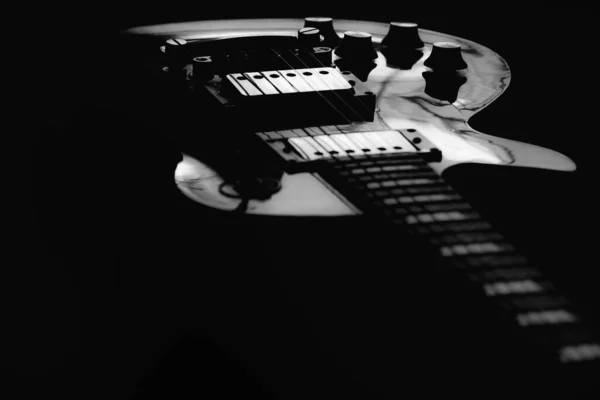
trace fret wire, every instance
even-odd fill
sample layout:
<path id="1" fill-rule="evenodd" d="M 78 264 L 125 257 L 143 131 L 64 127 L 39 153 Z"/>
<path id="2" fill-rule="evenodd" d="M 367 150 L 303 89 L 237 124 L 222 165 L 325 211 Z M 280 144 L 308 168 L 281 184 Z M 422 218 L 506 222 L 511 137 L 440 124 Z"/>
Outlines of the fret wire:
<path id="1" fill-rule="evenodd" d="M 384 196 L 394 192 L 382 190 L 380 182 L 373 181 L 359 185 L 352 185 L 356 190 L 349 189 L 349 199 L 360 197 L 371 200 L 365 202 L 366 212 L 386 216 L 389 223 L 401 225 L 404 230 L 426 238 L 427 243 L 441 252 L 440 257 L 454 270 L 464 275 L 467 282 L 479 289 L 482 295 L 510 316 L 514 326 L 520 328 L 524 335 L 533 334 L 538 342 L 549 346 L 546 350 L 552 352 L 557 363 L 573 362 L 578 358 L 600 359 L 600 352 L 595 356 L 596 343 L 590 340 L 586 347 L 575 339 L 588 337 L 591 333 L 583 320 L 572 308 L 572 304 L 543 275 L 539 269 L 533 266 L 521 255 L 498 233 L 437 175 L 437 181 L 427 195 L 421 190 L 411 194 L 410 185 L 390 199 L 411 198 L 410 204 L 399 201 L 386 203 Z M 419 168 L 433 171 L 423 159 L 410 157 L 404 154 L 396 154 L 395 157 L 411 163 Z M 333 173 L 333 185 L 344 186 L 344 182 L 336 182 L 335 176 L 344 168 L 340 164 L 323 174 L 327 180 L 328 173 Z M 360 161 L 352 168 L 360 172 L 351 176 L 368 176 L 367 168 L 360 168 Z M 442 205 L 442 212 L 430 208 L 432 198 Z M 375 157 L 370 157 L 376 164 L 383 164 Z M 377 175 L 377 170 L 371 170 L 371 175 Z M 456 239 L 454 244 L 443 242 L 452 240 Z M 414 225 L 407 222 L 415 219 Z M 342 186 L 341 194 L 346 193 Z"/>

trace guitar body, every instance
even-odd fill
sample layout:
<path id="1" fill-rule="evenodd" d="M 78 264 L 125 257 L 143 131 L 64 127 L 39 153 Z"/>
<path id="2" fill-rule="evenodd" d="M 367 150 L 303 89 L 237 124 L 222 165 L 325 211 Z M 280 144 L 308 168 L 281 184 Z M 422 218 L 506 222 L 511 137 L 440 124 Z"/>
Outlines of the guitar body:
<path id="1" fill-rule="evenodd" d="M 377 109 L 374 121 L 367 123 L 360 122 L 338 126 L 339 130 L 346 133 L 368 130 L 417 130 L 425 141 L 419 148 L 437 147 L 442 153 L 442 160 L 431 165 L 439 175 L 453 165 L 464 163 L 479 163 L 506 166 L 527 167 L 571 172 L 576 166 L 570 159 L 550 149 L 484 134 L 469 127 L 468 119 L 493 101 L 509 86 L 511 70 L 504 60 L 490 49 L 467 40 L 429 31 L 421 30 L 421 38 L 427 45 L 419 59 L 407 70 L 388 62 L 380 50 L 374 66 L 363 83 L 370 92 L 377 93 Z M 328 189 L 309 173 L 286 174 L 282 177 L 282 190 L 267 200 L 251 200 L 247 212 L 253 214 L 274 215 L 343 215 L 356 213 L 332 195 Z M 302 20 L 207 21 L 132 29 L 129 34 L 159 36 L 165 38 L 176 37 L 191 40 L 213 40 L 244 36 L 294 36 Z M 429 69 L 422 64 L 429 57 L 432 44 L 438 42 L 453 42 L 461 45 L 465 61 L 469 66 L 465 74 L 466 82 L 458 87 L 453 102 L 433 97 L 425 91 L 428 83 L 431 92 L 436 90 L 435 82 L 426 82 L 422 73 Z M 207 206 L 227 210 L 235 209 L 240 201 L 220 194 L 218 188 L 222 181 L 215 172 L 196 158 L 186 155 L 176 172 L 179 187 L 190 198 Z M 387 24 L 355 21 L 336 21 L 338 32 L 351 31 L 365 31 L 371 33 L 376 47 L 389 31 Z"/>
<path id="2" fill-rule="evenodd" d="M 574 172 L 575 162 L 553 150 L 479 132 L 469 127 L 469 119 L 497 99 L 510 84 L 510 69 L 504 59 L 488 48 L 465 39 L 422 29 L 417 32 L 424 45 L 403 58 L 385 39 L 391 32 L 390 24 L 344 20 L 333 21 L 340 42 L 323 36 L 318 45 L 331 49 L 331 58 L 313 66 L 293 44 L 304 21 L 289 19 L 204 21 L 133 28 L 122 34 L 143 56 L 138 65 L 146 85 L 156 87 L 157 101 L 177 109 L 178 121 L 164 127 L 181 142 L 182 158 L 173 174 L 184 205 L 182 221 L 193 228 L 182 240 L 190 254 L 198 254 L 212 272 L 197 273 L 199 277 L 237 282 L 226 294 L 203 282 L 201 299 L 218 303 L 220 308 L 189 318 L 207 321 L 205 329 L 232 352 L 275 398 L 397 398 L 418 389 L 422 398 L 446 393 L 474 399 L 488 394 L 591 393 L 591 372 L 597 365 L 600 348 L 584 316 L 546 278 L 443 181 L 443 175 L 459 164 L 481 164 Z M 335 54 L 344 44 L 344 32 L 366 32 L 376 53 L 369 62 L 352 60 Z M 449 72 L 431 62 L 435 46 L 457 49 L 467 66 Z M 236 63 L 231 60 L 254 46 L 275 51 L 277 61 L 288 65 L 277 68 L 249 56 Z M 286 94 L 278 82 L 287 75 L 295 93 Z M 322 73 L 322 81 L 305 74 L 306 82 L 294 83 L 301 72 Z M 266 88 L 253 78 L 257 72 L 272 83 Z M 194 271 L 196 258 L 190 256 L 188 267 Z M 306 94 L 294 96 L 307 83 Z M 297 66 L 284 51 L 299 59 Z M 194 125 L 202 115 L 202 126 Z"/>

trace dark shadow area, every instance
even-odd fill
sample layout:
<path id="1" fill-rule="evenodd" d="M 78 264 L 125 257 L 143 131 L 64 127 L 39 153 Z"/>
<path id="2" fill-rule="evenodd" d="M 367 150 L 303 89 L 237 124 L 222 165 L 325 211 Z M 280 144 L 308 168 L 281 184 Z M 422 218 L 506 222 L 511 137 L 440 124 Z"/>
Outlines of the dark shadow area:
<path id="1" fill-rule="evenodd" d="M 254 381 L 243 368 L 223 350 L 218 348 L 209 340 L 198 337 L 185 336 L 179 339 L 165 356 L 161 358 L 156 369 L 152 371 L 152 375 L 144 380 L 138 387 L 134 400 L 149 400 L 179 397 L 184 398 L 197 398 L 228 399 L 238 397 L 250 397 L 256 399 L 269 399 L 269 394 Z"/>
<path id="2" fill-rule="evenodd" d="M 410 369 L 408 384 L 453 395 L 468 387 L 475 394 L 505 379 L 509 370 L 516 380 L 528 378 L 526 367 L 511 364 L 510 349 L 492 346 L 493 320 L 456 293 L 442 272 L 410 267 L 409 259 L 422 266 L 430 264 L 416 246 L 402 255 L 388 250 L 395 245 L 391 233 L 379 226 L 298 221 L 293 230 L 280 221 L 242 222 L 193 207 L 173 186 L 172 171 L 180 158 L 177 139 L 163 130 L 196 129 L 203 134 L 230 129 L 229 121 L 216 121 L 199 112 L 197 127 L 181 126 L 177 99 L 155 99 L 150 85 L 135 79 L 136 70 L 124 68 L 129 55 L 118 52 L 117 32 L 126 27 L 184 20 L 254 17 L 303 17 L 316 14 L 355 19 L 414 20 L 427 29 L 460 36 L 489 47 L 506 59 L 512 70 L 511 86 L 502 96 L 470 120 L 472 127 L 483 132 L 548 147 L 570 156 L 578 165 L 578 172 L 568 173 L 463 165 L 448 171 L 445 177 L 479 211 L 574 298 L 596 322 L 600 311 L 597 266 L 597 179 L 594 86 L 597 80 L 591 62 L 596 21 L 589 9 L 565 8 L 511 9 L 508 5 L 468 7 L 463 4 L 433 11 L 427 6 L 399 7 L 397 12 L 379 7 L 356 9 L 347 4 L 322 7 L 197 6 L 104 5 L 75 9 L 58 6 L 47 13 L 41 9 L 23 25 L 32 35 L 21 59 L 27 79 L 22 90 L 27 101 L 23 119 L 28 175 L 19 192 L 24 194 L 14 235 L 19 246 L 9 245 L 18 255 L 9 266 L 3 357 L 7 394 L 12 385 L 18 398 L 94 399 L 223 398 L 271 398 L 267 385 L 291 394 L 288 398 L 311 398 L 318 390 L 332 398 L 359 396 L 364 382 L 379 384 Z M 361 362 L 374 364 L 369 376 L 353 377 L 346 367 Z M 477 367 L 495 357 L 506 357 L 488 373 Z M 302 319 L 312 317 L 322 323 L 326 332 L 316 332 Z M 347 355 L 341 361 L 328 352 L 331 347 Z M 331 387 L 310 380 L 327 375 Z M 430 356 L 438 353 L 440 359 L 420 358 L 419 351 Z M 485 328 L 473 322 L 481 318 L 490 324 Z M 423 350 L 414 343 L 431 344 L 432 348 Z M 461 364 L 469 364 L 469 375 L 462 372 Z M 392 336 L 401 330 L 401 341 Z"/>

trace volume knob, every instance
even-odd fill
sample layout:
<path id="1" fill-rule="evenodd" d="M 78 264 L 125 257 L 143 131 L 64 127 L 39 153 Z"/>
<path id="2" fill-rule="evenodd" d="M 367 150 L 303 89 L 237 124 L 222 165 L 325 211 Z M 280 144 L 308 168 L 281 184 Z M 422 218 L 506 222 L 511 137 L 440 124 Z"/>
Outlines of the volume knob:
<path id="1" fill-rule="evenodd" d="M 455 72 L 453 73 L 449 73 L 430 71 L 424 71 L 422 74 L 425 80 L 426 84 L 424 91 L 425 93 L 434 98 L 447 101 L 453 103 L 457 100 L 460 88 L 467 82 L 467 77 Z"/>
<path id="2" fill-rule="evenodd" d="M 182 58 L 185 51 L 185 46 L 188 42 L 184 39 L 177 38 L 168 39 L 165 43 L 164 50 L 165 54 L 171 59 L 176 58 Z"/>
<path id="3" fill-rule="evenodd" d="M 346 31 L 343 39 L 339 46 L 335 51 L 335 54 L 344 59 L 349 61 L 370 62 L 378 57 L 377 53 L 373 46 L 371 34 L 365 32 L 351 31 Z"/>
<path id="4" fill-rule="evenodd" d="M 323 45 L 334 45 L 338 43 L 340 39 L 335 30 L 333 24 L 333 19 L 328 17 L 306 17 L 304 27 L 307 28 L 311 27 L 319 29 L 320 33 L 323 37 Z"/>
<path id="5" fill-rule="evenodd" d="M 411 69 L 418 60 L 420 60 L 423 54 L 422 50 L 424 44 L 419 35 L 418 26 L 416 23 L 401 22 L 391 22 L 388 33 L 382 41 L 382 52 L 385 56 L 388 62 L 398 68 L 407 70 Z"/>
<path id="6" fill-rule="evenodd" d="M 388 48 L 391 50 L 398 51 L 413 50 L 422 48 L 424 44 L 419 35 L 418 24 L 405 22 L 390 22 L 389 30 L 386 36 L 382 41 L 382 48 Z"/>
<path id="7" fill-rule="evenodd" d="M 186 55 L 186 49 L 185 49 L 187 42 L 186 40 L 177 38 L 173 38 L 167 40 L 164 45 L 164 50 L 166 61 L 167 66 L 171 69 L 179 69 L 185 65 Z"/>
<path id="8" fill-rule="evenodd" d="M 424 65 L 438 71 L 455 71 L 467 68 L 467 64 L 462 57 L 461 48 L 459 44 L 451 42 L 436 42 L 433 46 L 430 56 L 425 60 Z"/>
<path id="9" fill-rule="evenodd" d="M 309 47 L 318 47 L 321 41 L 321 36 L 319 28 L 309 27 L 303 27 L 298 32 L 298 39 L 302 46 Z"/>

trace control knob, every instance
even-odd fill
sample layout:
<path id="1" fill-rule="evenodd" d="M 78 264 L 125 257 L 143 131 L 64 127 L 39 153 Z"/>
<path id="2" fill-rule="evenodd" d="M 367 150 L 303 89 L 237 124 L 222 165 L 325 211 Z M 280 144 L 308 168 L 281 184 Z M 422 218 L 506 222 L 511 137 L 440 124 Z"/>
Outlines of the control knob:
<path id="1" fill-rule="evenodd" d="M 333 24 L 333 19 L 328 17 L 306 17 L 304 27 L 306 28 L 310 27 L 319 29 L 320 33 L 323 38 L 323 45 L 334 46 L 338 43 L 340 39 L 335 30 Z"/>
<path id="2" fill-rule="evenodd" d="M 346 31 L 342 40 L 335 52 L 336 55 L 346 60 L 356 62 L 371 62 L 378 57 L 377 53 L 373 46 L 371 34 L 365 32 L 351 31 Z"/>
<path id="3" fill-rule="evenodd" d="M 438 42 L 433 45 L 430 56 L 425 60 L 424 65 L 434 70 L 441 71 L 455 71 L 467 68 L 467 64 L 462 57 L 461 48 L 459 44 L 451 42 Z"/>

